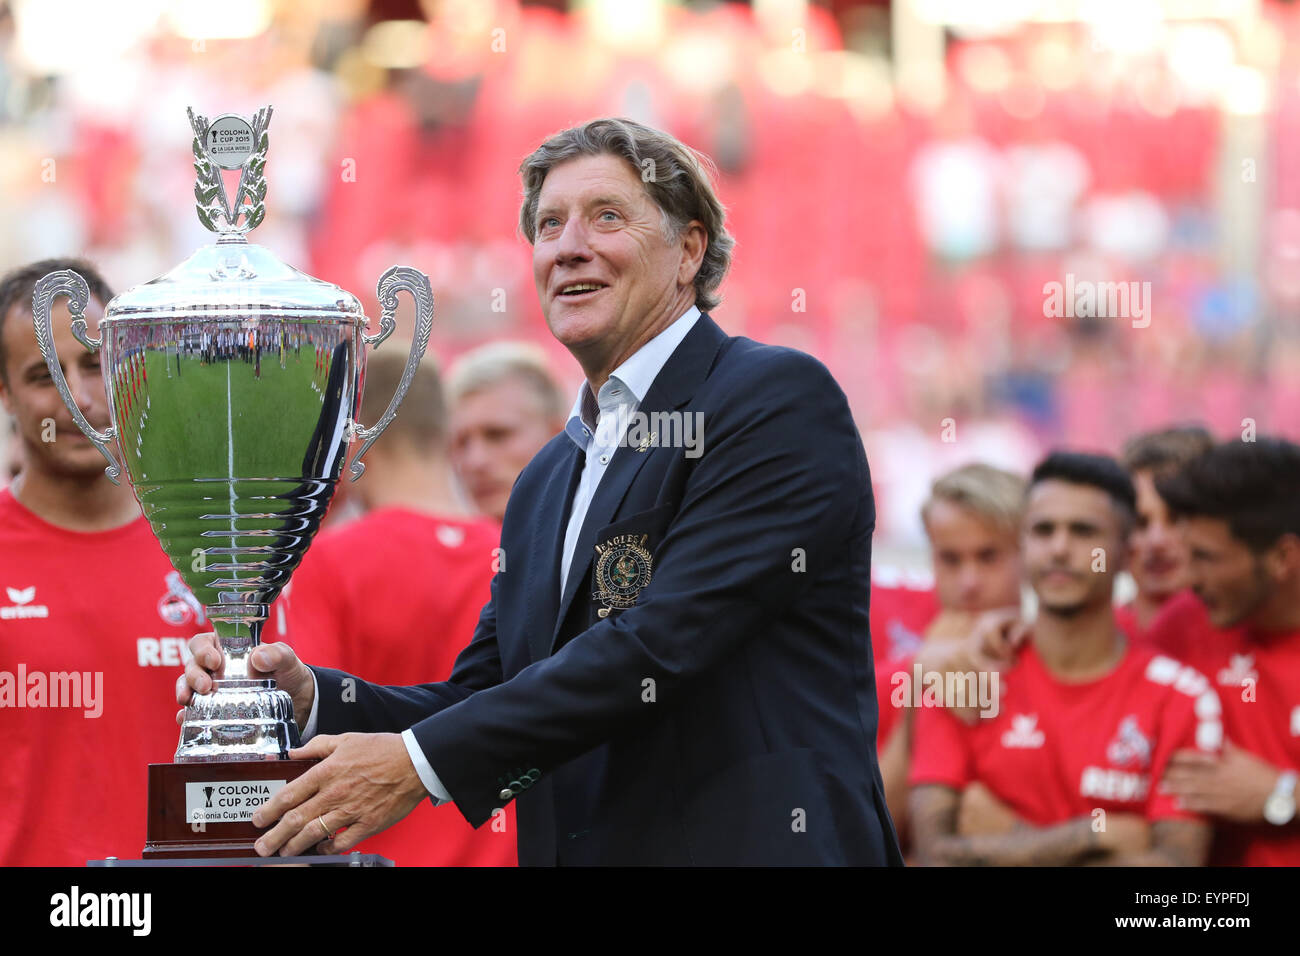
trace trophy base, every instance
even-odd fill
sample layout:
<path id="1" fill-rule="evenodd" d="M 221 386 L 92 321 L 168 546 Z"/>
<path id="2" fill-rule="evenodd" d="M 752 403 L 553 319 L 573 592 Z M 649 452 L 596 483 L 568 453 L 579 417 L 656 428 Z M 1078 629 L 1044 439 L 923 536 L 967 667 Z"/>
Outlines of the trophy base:
<path id="1" fill-rule="evenodd" d="M 148 810 L 146 844 L 141 855 L 145 859 L 257 856 L 252 844 L 266 831 L 252 824 L 250 815 L 284 785 L 319 763 L 318 759 L 256 760 L 151 764 L 148 768 Z"/>

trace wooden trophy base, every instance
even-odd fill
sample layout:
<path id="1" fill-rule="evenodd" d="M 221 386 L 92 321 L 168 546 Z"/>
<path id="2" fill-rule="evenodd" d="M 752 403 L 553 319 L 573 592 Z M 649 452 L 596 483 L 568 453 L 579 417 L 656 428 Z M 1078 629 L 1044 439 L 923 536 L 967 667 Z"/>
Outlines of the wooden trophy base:
<path id="1" fill-rule="evenodd" d="M 148 811 L 146 843 L 141 856 L 145 859 L 257 856 L 253 843 L 264 831 L 251 823 L 252 811 L 269 800 L 283 785 L 311 769 L 320 759 L 292 759 L 152 764 L 148 766 Z"/>

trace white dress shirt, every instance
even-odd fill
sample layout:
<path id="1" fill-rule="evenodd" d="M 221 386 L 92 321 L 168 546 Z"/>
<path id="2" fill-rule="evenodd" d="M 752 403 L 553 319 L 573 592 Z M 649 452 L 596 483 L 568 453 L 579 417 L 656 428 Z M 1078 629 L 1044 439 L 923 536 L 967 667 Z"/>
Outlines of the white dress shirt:
<path id="1" fill-rule="evenodd" d="M 585 454 L 585 462 L 571 508 L 565 535 L 560 578 L 561 601 L 578 538 L 598 486 L 635 411 L 667 361 L 700 317 L 700 310 L 693 304 L 686 312 L 643 346 L 612 372 L 593 401 L 589 384 L 585 381 L 581 384 L 564 431 Z M 428 762 L 412 731 L 408 729 L 401 733 L 408 753 L 420 779 L 436 804 L 451 801 L 450 795 Z M 314 693 L 312 709 L 302 736 L 304 743 L 316 733 L 317 705 Z"/>

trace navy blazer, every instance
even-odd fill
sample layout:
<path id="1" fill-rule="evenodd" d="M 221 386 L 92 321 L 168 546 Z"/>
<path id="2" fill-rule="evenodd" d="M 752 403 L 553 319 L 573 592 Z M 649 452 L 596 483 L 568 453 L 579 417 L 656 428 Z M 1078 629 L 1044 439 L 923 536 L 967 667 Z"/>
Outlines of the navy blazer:
<path id="1" fill-rule="evenodd" d="M 702 453 L 671 444 L 672 434 L 617 448 L 590 504 L 561 599 L 561 548 L 584 455 L 565 432 L 554 437 L 523 470 L 512 491 L 502 530 L 500 564 L 474 634 L 447 681 L 410 687 L 373 686 L 334 670 L 318 669 L 320 732 L 399 732 L 409 727 L 462 814 L 477 827 L 511 799 L 517 800 L 519 864 L 829 864 L 902 865 L 897 839 L 884 799 L 875 745 L 878 714 L 868 620 L 871 538 L 875 517 L 867 459 L 844 394 L 823 365 L 804 353 L 727 335 L 704 314 L 669 358 L 640 404 L 639 412 L 703 413 Z M 614 547 L 622 569 L 602 580 L 629 586 L 635 604 L 593 598 L 598 547 Z"/>

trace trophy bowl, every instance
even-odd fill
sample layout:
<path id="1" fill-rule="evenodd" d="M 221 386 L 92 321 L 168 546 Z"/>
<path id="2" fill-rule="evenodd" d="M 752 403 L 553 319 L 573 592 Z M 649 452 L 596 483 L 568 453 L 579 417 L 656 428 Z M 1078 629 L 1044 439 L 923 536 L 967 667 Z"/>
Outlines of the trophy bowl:
<path id="1" fill-rule="evenodd" d="M 124 470 L 147 520 L 176 571 L 204 609 L 225 655 L 224 670 L 209 694 L 195 696 L 184 717 L 176 763 L 285 759 L 298 737 L 290 695 L 250 673 L 249 656 L 257 646 L 271 605 L 307 551 L 342 475 L 350 441 L 363 441 L 349 468 L 354 479 L 363 471 L 360 458 L 393 418 L 426 348 L 434 311 L 428 277 L 413 269 L 394 266 L 379 279 L 380 329 L 372 336 L 360 301 L 348 292 L 298 271 L 245 238 L 264 216 L 268 107 L 250 120 L 229 114 L 211 121 L 192 114 L 199 219 L 220 237 L 163 276 L 118 295 L 107 305 L 97 338 L 88 337 L 84 313 L 89 297 L 86 282 L 74 272 L 55 272 L 39 280 L 32 298 L 38 342 L 55 384 L 78 425 L 107 459 L 114 482 Z M 416 307 L 415 333 L 403 378 L 382 419 L 369 429 L 356 422 L 368 352 L 392 333 L 401 292 L 411 293 Z M 66 295 L 75 337 L 88 349 L 98 350 L 113 423 L 103 433 L 88 425 L 68 388 L 53 344 L 51 304 Z M 222 169 L 240 170 L 235 202 L 228 203 Z"/>

